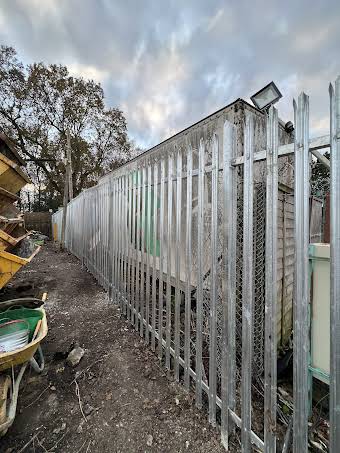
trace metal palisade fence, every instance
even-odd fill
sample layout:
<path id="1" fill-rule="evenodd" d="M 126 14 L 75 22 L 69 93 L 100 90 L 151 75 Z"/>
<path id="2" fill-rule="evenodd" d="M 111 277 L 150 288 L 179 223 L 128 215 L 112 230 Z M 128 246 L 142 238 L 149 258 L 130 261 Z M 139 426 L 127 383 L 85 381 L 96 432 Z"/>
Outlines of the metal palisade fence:
<path id="1" fill-rule="evenodd" d="M 308 428 L 310 376 L 308 370 L 310 350 L 308 309 L 310 304 L 309 259 L 310 160 L 312 152 L 321 159 L 318 149 L 331 146 L 331 336 L 330 411 L 330 452 L 340 452 L 340 77 L 330 86 L 330 136 L 309 139 L 309 99 L 303 92 L 294 104 L 295 118 L 295 144 L 279 146 L 278 137 L 279 123 L 277 111 L 272 105 L 266 119 L 266 149 L 255 152 L 254 143 L 255 130 L 253 114 L 247 111 L 242 138 L 238 135 L 234 124 L 224 120 L 222 128 L 194 139 L 188 134 L 180 145 L 170 144 L 160 153 L 142 155 L 104 178 L 98 185 L 83 192 L 68 204 L 66 234 L 66 247 L 77 256 L 108 292 L 110 299 L 119 305 L 121 311 L 178 381 L 182 381 L 187 389 L 194 388 L 197 406 L 208 410 L 210 424 L 221 427 L 221 440 L 226 449 L 235 450 L 229 440 L 238 435 L 242 451 L 247 452 L 254 448 L 264 452 L 289 451 L 289 435 L 296 453 L 308 452 Z M 281 162 L 288 155 L 294 163 L 294 226 L 295 262 L 293 316 L 293 422 L 283 429 L 278 419 L 277 384 L 277 289 L 278 199 L 278 182 Z M 264 293 L 263 358 L 264 363 L 262 396 L 256 396 L 254 390 L 254 324 L 258 318 L 254 305 L 260 283 Z M 256 209 L 259 192 L 265 203 L 261 216 L 265 219 L 262 236 L 258 236 Z M 253 177 L 259 164 L 264 164 L 264 177 L 260 190 Z M 256 250 L 263 242 L 260 275 L 256 267 L 258 261 Z M 53 222 L 60 226 L 62 214 L 61 210 L 53 215 Z M 236 155 L 238 140 L 242 140 L 243 154 Z M 237 321 L 237 311 L 241 309 L 241 319 Z"/>

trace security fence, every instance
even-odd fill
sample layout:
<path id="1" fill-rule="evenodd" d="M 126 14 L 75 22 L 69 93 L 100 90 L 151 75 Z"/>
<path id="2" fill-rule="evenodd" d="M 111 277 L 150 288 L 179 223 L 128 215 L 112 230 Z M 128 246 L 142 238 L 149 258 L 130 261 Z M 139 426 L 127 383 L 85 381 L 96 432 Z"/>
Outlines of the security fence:
<path id="1" fill-rule="evenodd" d="M 320 158 L 318 149 L 331 146 L 331 333 L 330 416 L 330 452 L 340 451 L 340 318 L 340 78 L 330 90 L 331 108 L 331 135 L 313 140 L 309 138 L 309 101 L 305 94 L 300 95 L 295 109 L 295 144 L 284 143 L 276 109 L 272 106 L 266 115 L 245 107 L 241 129 L 231 112 L 223 112 L 139 157 L 102 179 L 98 185 L 85 191 L 69 203 L 67 213 L 66 246 L 95 276 L 134 327 L 178 381 L 182 381 L 187 389 L 195 388 L 197 407 L 208 407 L 210 424 L 220 426 L 222 443 L 228 449 L 230 436 L 239 436 L 243 452 L 251 451 L 252 445 L 262 452 L 288 451 L 291 438 L 295 453 L 308 451 L 308 429 L 310 378 L 309 369 L 309 271 L 308 264 L 310 192 L 309 171 L 311 152 Z M 289 338 L 293 331 L 294 359 L 293 414 L 283 413 L 277 400 L 277 347 Z M 283 189 L 280 180 L 291 181 L 294 169 L 294 191 Z M 60 235 L 62 211 L 58 211 L 52 218 Z M 262 142 L 257 140 L 261 130 L 265 130 Z"/>

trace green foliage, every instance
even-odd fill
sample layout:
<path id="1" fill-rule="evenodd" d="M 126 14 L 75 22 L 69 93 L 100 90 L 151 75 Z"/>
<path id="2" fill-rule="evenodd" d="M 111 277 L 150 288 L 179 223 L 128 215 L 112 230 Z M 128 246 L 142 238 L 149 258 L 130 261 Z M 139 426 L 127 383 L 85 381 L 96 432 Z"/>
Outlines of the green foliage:
<path id="1" fill-rule="evenodd" d="M 74 193 L 75 197 L 83 189 L 94 185 L 101 176 L 125 162 L 130 156 L 130 144 L 127 137 L 126 121 L 122 112 L 116 108 L 105 108 L 104 93 L 100 85 L 92 80 L 71 76 L 65 66 L 54 64 L 35 63 L 26 67 L 19 61 L 15 49 L 1 45 L 0 50 L 0 128 L 17 144 L 23 157 L 34 161 L 29 166 L 30 175 L 34 183 L 39 185 L 40 206 L 44 198 L 45 208 L 54 207 L 61 204 L 65 169 L 64 162 L 66 150 L 66 130 L 70 131 L 71 139 Z"/>

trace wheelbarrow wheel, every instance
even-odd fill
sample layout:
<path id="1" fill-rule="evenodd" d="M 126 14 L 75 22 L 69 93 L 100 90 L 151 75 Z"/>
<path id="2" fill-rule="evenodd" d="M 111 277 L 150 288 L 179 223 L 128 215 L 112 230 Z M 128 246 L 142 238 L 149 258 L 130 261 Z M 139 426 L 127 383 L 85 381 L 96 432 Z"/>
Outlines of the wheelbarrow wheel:
<path id="1" fill-rule="evenodd" d="M 6 422 L 7 418 L 7 414 L 8 406 L 9 401 L 11 392 L 10 393 L 11 387 L 11 378 L 7 375 L 2 375 L 4 376 L 0 376 L 0 436 L 2 436 L 6 434 L 7 430 L 1 431 L 1 425 Z"/>

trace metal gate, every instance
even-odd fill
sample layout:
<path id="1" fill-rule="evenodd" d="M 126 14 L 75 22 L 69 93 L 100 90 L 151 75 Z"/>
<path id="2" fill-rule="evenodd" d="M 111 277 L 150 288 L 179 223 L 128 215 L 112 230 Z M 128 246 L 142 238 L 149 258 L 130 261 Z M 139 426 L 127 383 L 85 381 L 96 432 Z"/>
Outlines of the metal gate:
<path id="1" fill-rule="evenodd" d="M 228 450 L 230 439 L 239 435 L 243 452 L 251 451 L 251 445 L 264 452 L 288 451 L 289 435 L 293 432 L 293 451 L 299 453 L 308 451 L 308 429 L 310 376 L 308 371 L 310 347 L 309 332 L 309 265 L 308 261 L 310 193 L 309 173 L 311 152 L 321 158 L 318 149 L 331 146 L 331 311 L 330 452 L 340 452 L 340 138 L 340 77 L 330 89 L 330 136 L 309 140 L 309 99 L 303 92 L 295 104 L 295 144 L 279 146 L 278 110 L 271 106 L 267 118 L 267 141 L 265 150 L 254 152 L 254 115 L 247 111 L 243 137 L 237 136 L 235 126 L 227 120 L 218 128 L 207 133 L 188 133 L 180 144 L 165 146 L 162 153 L 143 156 L 113 172 L 97 186 L 87 190 L 69 203 L 67 214 L 66 245 L 95 276 L 137 331 L 158 355 L 165 366 L 188 389 L 195 388 L 197 406 L 207 408 L 211 425 L 220 425 L 222 443 Z M 277 389 L 277 352 L 278 284 L 287 285 L 286 278 L 279 275 L 278 263 L 283 259 L 278 253 L 281 232 L 279 182 L 280 172 L 285 171 L 292 161 L 294 166 L 294 227 L 295 270 L 293 304 L 294 326 L 294 372 L 292 430 L 278 424 Z M 255 323 L 262 323 L 262 338 L 253 337 Z M 264 375 L 256 367 L 258 359 L 264 362 Z M 53 223 L 60 224 L 62 211 L 53 216 Z M 257 391 L 253 381 L 263 382 L 263 391 Z M 235 154 L 242 140 L 243 156 Z"/>

